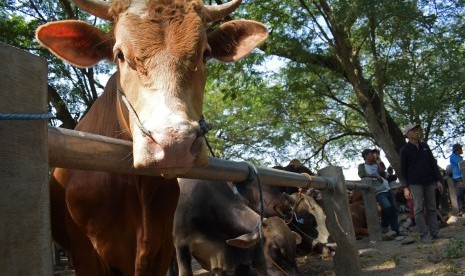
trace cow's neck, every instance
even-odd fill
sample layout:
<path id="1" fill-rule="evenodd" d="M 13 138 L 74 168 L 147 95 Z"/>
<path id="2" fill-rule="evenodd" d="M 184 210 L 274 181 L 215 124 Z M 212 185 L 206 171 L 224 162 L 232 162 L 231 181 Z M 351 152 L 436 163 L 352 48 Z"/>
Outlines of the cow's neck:
<path id="1" fill-rule="evenodd" d="M 115 88 L 114 86 L 114 91 L 110 92 L 115 94 L 116 102 L 116 108 L 119 126 L 121 130 L 122 136 L 121 138 L 124 139 L 128 140 L 132 140 L 131 131 L 130 132 L 129 121 L 129 113 L 127 108 L 123 102 L 120 94 L 118 91 L 121 89 L 119 85 L 119 75 L 116 79 Z"/>
<path id="2" fill-rule="evenodd" d="M 115 108 L 117 104 L 117 97 L 115 93 L 117 78 L 116 74 L 114 74 L 109 79 L 102 94 L 94 103 L 87 113 L 79 122 L 75 129 L 77 130 L 110 137 L 122 139 L 130 140 L 128 130 L 121 128 L 119 121 L 117 108 Z"/>

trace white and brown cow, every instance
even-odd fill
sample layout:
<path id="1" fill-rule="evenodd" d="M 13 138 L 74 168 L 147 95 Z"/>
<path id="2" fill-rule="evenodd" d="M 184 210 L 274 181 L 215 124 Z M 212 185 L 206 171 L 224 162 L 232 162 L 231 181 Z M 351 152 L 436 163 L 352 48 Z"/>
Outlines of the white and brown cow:
<path id="1" fill-rule="evenodd" d="M 201 0 L 117 0 L 110 2 L 95 0 L 74 0 L 78 7 L 112 23 L 112 32 L 106 33 L 84 22 L 73 20 L 68 20 L 49 23 L 39 27 L 36 33 L 37 40 L 57 56 L 78 67 L 89 67 L 104 59 L 117 62 L 118 72 L 110 78 L 103 94 L 75 129 L 133 141 L 134 168 L 152 167 L 160 170 L 166 178 L 63 169 L 55 168 L 51 183 L 52 228 L 54 239 L 70 253 L 77 275 L 164 275 L 171 260 L 173 249 L 172 226 L 179 190 L 176 179 L 168 179 L 179 173 L 186 172 L 194 165 L 206 165 L 208 161 L 206 147 L 198 123 L 202 113 L 203 96 L 206 80 L 206 61 L 211 58 L 226 62 L 235 61 L 245 56 L 267 37 L 267 29 L 258 22 L 243 20 L 232 20 L 207 33 L 208 23 L 222 19 L 236 9 L 241 1 L 237 0 L 218 6 L 205 6 Z"/>

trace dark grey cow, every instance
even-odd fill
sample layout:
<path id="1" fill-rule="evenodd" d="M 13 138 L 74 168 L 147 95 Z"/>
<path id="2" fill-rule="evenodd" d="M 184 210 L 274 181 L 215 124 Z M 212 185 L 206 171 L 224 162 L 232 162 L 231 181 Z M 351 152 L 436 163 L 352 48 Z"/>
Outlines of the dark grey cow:
<path id="1" fill-rule="evenodd" d="M 211 271 L 218 275 L 264 275 L 296 275 L 297 271 L 296 259 L 296 244 L 300 243 L 302 237 L 289 229 L 281 218 L 273 217 L 265 219 L 262 226 L 263 232 L 264 255 L 261 252 L 260 247 L 259 228 L 260 216 L 244 204 L 231 190 L 225 182 L 217 182 L 198 180 L 179 179 L 180 191 L 180 196 L 174 220 L 174 236 L 179 276 L 192 275 L 191 256 L 194 256 L 204 269 Z"/>

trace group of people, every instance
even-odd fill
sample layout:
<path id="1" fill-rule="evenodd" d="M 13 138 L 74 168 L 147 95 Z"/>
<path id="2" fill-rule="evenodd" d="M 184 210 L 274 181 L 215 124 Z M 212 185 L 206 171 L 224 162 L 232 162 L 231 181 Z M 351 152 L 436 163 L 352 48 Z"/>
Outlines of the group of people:
<path id="1" fill-rule="evenodd" d="M 404 130 L 404 134 L 407 138 L 408 142 L 400 151 L 400 164 L 401 168 L 400 179 L 402 185 L 405 198 L 413 202 L 414 218 L 417 232 L 419 233 L 421 241 L 425 243 L 430 243 L 439 238 L 439 230 L 440 226 L 436 216 L 436 190 L 443 193 L 442 177 L 432 152 L 428 145 L 420 140 L 420 135 L 421 129 L 419 125 L 407 125 Z M 386 176 L 386 168 L 379 156 L 379 150 L 375 149 L 363 149 L 362 156 L 365 162 L 359 165 L 358 169 L 358 173 L 361 179 L 368 177 L 373 179 L 372 184 L 376 194 L 376 199 L 381 209 L 381 222 L 382 232 L 387 232 L 389 227 L 399 236 L 406 236 L 399 230 L 398 213 L 396 203 L 389 184 L 391 181 L 396 180 L 391 167 Z M 465 214 L 465 204 L 464 199 L 465 191 L 465 187 L 458 164 L 462 161 L 462 146 L 459 144 L 454 144 L 452 148 L 452 153 L 450 160 L 452 171 L 452 176 L 457 192 L 457 198 L 460 214 Z"/>

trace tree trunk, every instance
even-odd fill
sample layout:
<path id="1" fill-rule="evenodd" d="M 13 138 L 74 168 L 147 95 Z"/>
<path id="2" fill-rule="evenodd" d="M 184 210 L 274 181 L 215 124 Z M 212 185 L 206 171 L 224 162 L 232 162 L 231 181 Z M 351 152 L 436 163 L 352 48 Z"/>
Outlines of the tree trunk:
<path id="1" fill-rule="evenodd" d="M 379 96 L 369 81 L 364 78 L 359 60 L 348 41 L 347 35 L 342 29 L 337 26 L 333 26 L 333 32 L 335 40 L 334 48 L 337 56 L 346 74 L 348 81 L 352 84 L 360 106 L 361 106 L 369 129 L 375 141 L 385 153 L 389 162 L 396 172 L 400 173 L 400 150 L 405 144 L 402 133 L 398 125 L 392 118 L 381 101 Z M 384 113 L 384 119 L 382 115 Z"/>
<path id="2" fill-rule="evenodd" d="M 49 99 L 56 111 L 56 118 L 63 122 L 62 123 L 61 127 L 69 129 L 74 129 L 77 123 L 77 122 L 71 115 L 66 105 L 54 87 L 48 85 L 48 91 Z"/>

